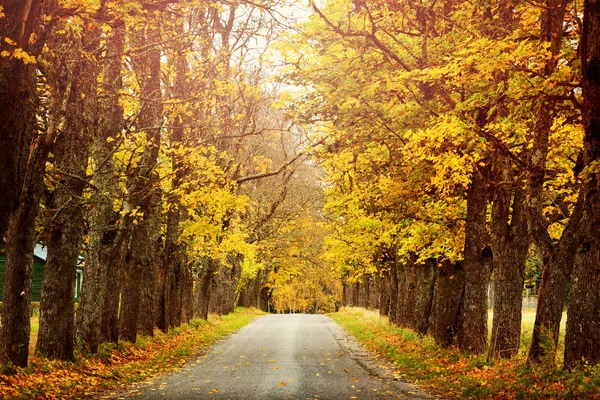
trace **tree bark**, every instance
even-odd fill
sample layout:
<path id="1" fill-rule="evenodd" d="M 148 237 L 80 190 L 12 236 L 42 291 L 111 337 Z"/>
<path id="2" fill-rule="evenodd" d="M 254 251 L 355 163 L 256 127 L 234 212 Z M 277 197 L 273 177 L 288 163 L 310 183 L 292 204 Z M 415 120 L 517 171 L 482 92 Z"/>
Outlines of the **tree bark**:
<path id="1" fill-rule="evenodd" d="M 536 363 L 549 357 L 554 360 L 558 343 L 561 320 L 579 240 L 580 234 L 580 223 L 583 212 L 583 197 L 580 193 L 573 211 L 558 243 L 554 245 L 544 262 L 542 273 L 542 279 L 538 293 L 538 301 L 531 345 L 529 351 L 528 362 Z"/>
<path id="2" fill-rule="evenodd" d="M 465 287 L 459 314 L 459 321 L 457 331 L 457 341 L 460 349 L 471 353 L 482 353 L 486 351 L 488 334 L 487 321 L 488 317 L 487 308 L 487 288 L 490 278 L 491 251 L 488 246 L 488 234 L 486 228 L 487 188 L 480 171 L 474 171 L 471 185 L 467 192 L 467 211 L 465 231 L 464 258 Z"/>
<path id="3" fill-rule="evenodd" d="M 183 277 L 181 285 L 182 287 L 181 291 L 182 299 L 182 322 L 187 323 L 194 317 L 193 307 L 194 309 L 193 300 L 193 275 L 191 265 L 187 262 L 183 262 Z"/>
<path id="4" fill-rule="evenodd" d="M 429 259 L 423 263 L 418 265 L 417 272 L 417 284 L 418 290 L 415 304 L 414 323 L 416 331 L 423 335 L 427 333 L 429 329 L 429 323 L 433 305 L 435 284 L 437 279 L 437 261 L 433 259 Z"/>
<path id="5" fill-rule="evenodd" d="M 394 324 L 398 324 L 398 271 L 398 267 L 395 254 L 393 258 L 389 263 L 390 285 L 389 315 L 389 320 Z"/>
<path id="6" fill-rule="evenodd" d="M 219 315 L 226 315 L 234 311 L 236 296 L 236 291 L 237 285 L 241 276 L 241 264 L 243 260 L 243 255 L 235 253 L 228 256 L 228 265 L 221 264 L 215 278 L 216 284 L 212 293 L 210 301 L 209 312 Z"/>
<path id="7" fill-rule="evenodd" d="M 554 118 L 555 102 L 542 96 L 538 106 L 533 136 L 533 143 L 527 176 L 527 207 L 528 229 L 532 239 L 544 256 L 544 264 L 542 276 L 542 286 L 538 295 L 538 304 L 531 345 L 529 350 L 528 361 L 533 364 L 548 355 L 554 358 L 568 277 L 572 268 L 572 261 L 565 263 L 561 262 L 566 258 L 572 258 L 563 252 L 573 246 L 564 243 L 571 241 L 573 228 L 565 230 L 561 243 L 552 248 L 542 210 L 543 206 L 543 187 L 546 175 L 546 162 L 549 146 L 549 136 Z M 565 9 L 569 0 L 547 0 L 540 19 L 541 41 L 550 43 L 549 51 L 552 57 L 545 63 L 544 74 L 549 77 L 556 68 L 563 39 Z"/>
<path id="8" fill-rule="evenodd" d="M 436 344 L 446 347 L 453 344 L 457 334 L 460 308 L 464 294 L 465 278 L 463 266 L 463 262 L 458 262 L 452 263 L 448 261 L 440 262 L 437 273 L 437 277 L 435 287 L 434 305 L 432 313 L 432 319 L 430 323 L 431 329 L 431 333 L 435 340 Z"/>
<path id="9" fill-rule="evenodd" d="M 379 311 L 380 315 L 385 316 L 389 315 L 390 291 L 390 276 L 389 271 L 382 271 L 381 284 L 379 304 Z"/>
<path id="10" fill-rule="evenodd" d="M 399 262 L 396 264 L 397 284 L 397 296 L 396 317 L 396 321 L 399 326 L 407 326 L 407 322 L 411 317 L 412 310 L 407 310 L 407 296 L 409 289 L 409 284 L 411 261 Z"/>
<path id="11" fill-rule="evenodd" d="M 514 188 L 514 178 L 509 160 L 500 155 L 494 164 L 497 169 L 497 185 L 493 199 L 491 233 L 494 268 L 494 298 L 492 336 L 488 354 L 492 358 L 500 357 L 509 358 L 518 352 L 520 341 L 521 326 L 522 294 L 524 279 L 525 262 L 528 254 L 530 241 L 527 226 L 525 196 L 523 188 Z"/>
<path id="12" fill-rule="evenodd" d="M 144 258 L 139 284 L 140 288 L 140 317 L 138 321 L 138 328 L 143 335 L 150 336 L 154 335 L 154 320 L 155 311 L 154 307 L 156 303 L 158 266 L 162 264 L 162 239 L 160 233 L 162 212 L 161 193 L 154 191 L 148 198 L 149 204 L 145 211 L 144 231 L 143 242 L 139 244 L 142 247 L 147 246 L 145 250 L 146 254 Z M 139 245 L 132 241 L 131 245 L 133 249 Z M 154 182 L 152 186 L 158 186 L 158 182 Z"/>
<path id="13" fill-rule="evenodd" d="M 107 266 L 106 281 L 106 295 L 104 303 L 101 307 L 100 343 L 104 341 L 118 344 L 119 336 L 119 310 L 120 300 L 123 284 L 124 266 L 127 252 L 129 237 L 129 233 L 121 229 L 118 234 L 110 253 L 103 251 L 99 253 L 99 262 Z"/>
<path id="14" fill-rule="evenodd" d="M 0 60 L 0 122 L 0 146 L 3 150 L 0 160 L 0 224 L 0 238 L 3 238 L 8 228 L 9 218 L 16 208 L 16 204 L 22 185 L 29 152 L 29 147 L 36 129 L 36 113 L 38 105 L 36 83 L 36 64 L 25 64 L 21 59 L 2 56 Z M 2 4 L 4 17 L 0 19 L 0 37 L 13 40 L 17 46 L 11 46 L 3 38 L 0 44 L 0 51 L 7 51 L 12 52 L 16 48 L 21 48 L 27 52 L 31 52 L 30 39 L 31 35 L 38 24 L 41 6 L 41 0 L 4 0 Z"/>
<path id="15" fill-rule="evenodd" d="M 49 219 L 46 232 L 48 255 L 45 267 L 42 288 L 39 329 L 36 352 L 51 359 L 74 360 L 74 307 L 76 268 L 83 232 L 83 218 L 82 199 L 85 182 L 86 171 L 90 150 L 90 142 L 95 133 L 97 112 L 96 107 L 97 80 L 98 74 L 97 63 L 93 55 L 98 47 L 99 29 L 89 28 L 81 37 L 81 43 L 73 44 L 78 50 L 80 58 L 74 68 L 73 76 L 77 78 L 72 84 L 67 105 L 69 111 L 65 117 L 65 132 L 57 138 L 54 150 L 55 167 L 59 180 L 57 187 L 53 194 L 49 210 Z"/>
<path id="16" fill-rule="evenodd" d="M 142 106 L 138 118 L 138 125 L 146 134 L 145 146 L 140 160 L 128 182 L 130 209 L 140 209 L 143 213 L 140 219 L 128 218 L 132 227 L 131 240 L 125 265 L 123 290 L 120 311 L 119 333 L 122 339 L 132 342 L 136 340 L 142 290 L 148 290 L 148 284 L 154 290 L 153 280 L 155 276 L 152 272 L 152 253 L 156 245 L 155 237 L 159 232 L 154 216 L 157 211 L 152 200 L 158 181 L 155 168 L 157 162 L 160 143 L 160 127 L 162 123 L 161 86 L 160 76 L 161 70 L 161 52 L 158 46 L 160 35 L 156 21 L 148 16 L 146 32 L 140 32 L 138 43 L 145 46 L 149 43 L 154 45 L 143 54 L 134 58 L 133 63 L 135 73 L 140 83 L 140 93 L 142 100 Z M 153 315 L 143 317 L 154 320 Z"/>
<path id="17" fill-rule="evenodd" d="M 584 0 L 583 28 L 580 46 L 581 47 L 582 81 L 583 97 L 582 118 L 585 131 L 583 160 L 586 167 L 590 167 L 590 171 L 580 194 L 583 198 L 583 216 L 580 223 L 581 236 L 572 276 L 565 342 L 565 367 L 572 369 L 588 364 L 594 365 L 600 362 L 600 283 L 600 237 L 598 233 L 600 229 L 600 173 L 595 165 L 600 159 L 600 40 L 600 0 Z"/>
<path id="18" fill-rule="evenodd" d="M 202 269 L 196 279 L 196 284 L 194 296 L 195 300 L 195 313 L 199 318 L 207 320 L 208 316 L 209 305 L 211 296 L 212 284 L 214 274 L 218 266 L 218 262 L 210 258 L 206 258 Z"/>
<path id="19" fill-rule="evenodd" d="M 117 225 L 120 217 L 113 211 L 113 197 L 120 191 L 115 177 L 113 155 L 115 143 L 123 125 L 123 110 L 119 103 L 119 93 L 122 87 L 122 79 L 121 72 L 125 30 L 124 21 L 116 21 L 106 47 L 106 54 L 103 67 L 103 77 L 102 90 L 104 97 L 99 100 L 99 109 L 98 124 L 91 157 L 94 179 L 94 188 L 90 200 L 91 205 L 88 211 L 88 221 L 90 226 L 88 243 L 79 304 L 76 319 L 76 340 L 86 350 L 94 354 L 102 340 L 117 341 L 118 335 L 101 335 L 102 318 L 108 292 L 116 290 L 118 297 L 118 271 L 122 262 L 119 256 L 121 252 L 117 248 L 122 241 Z"/>
<path id="20" fill-rule="evenodd" d="M 58 95 L 54 95 L 47 134 L 38 136 L 30 155 L 22 189 L 15 212 L 10 219 L 7 235 L 5 251 L 6 255 L 6 267 L 3 297 L 2 324 L 0 328 L 0 362 L 10 361 L 17 366 L 27 366 L 29 351 L 30 329 L 30 309 L 31 289 L 33 274 L 33 253 L 35 245 L 35 229 L 40 200 L 44 190 L 44 175 L 47 158 L 56 136 L 56 120 L 59 114 Z"/>

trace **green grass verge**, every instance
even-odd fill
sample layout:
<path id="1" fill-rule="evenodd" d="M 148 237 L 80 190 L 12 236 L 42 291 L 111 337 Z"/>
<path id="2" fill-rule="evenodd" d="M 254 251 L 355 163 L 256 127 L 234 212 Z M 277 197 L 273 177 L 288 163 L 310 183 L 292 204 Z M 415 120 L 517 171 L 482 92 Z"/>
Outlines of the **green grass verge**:
<path id="1" fill-rule="evenodd" d="M 379 316 L 377 312 L 356 308 L 343 308 L 338 312 L 329 315 L 333 319 L 370 350 L 386 358 L 396 366 L 394 374 L 406 381 L 414 383 L 430 393 L 452 399 L 475 398 L 491 398 L 522 399 L 557 398 L 565 399 L 600 398 L 600 366 L 571 373 L 547 364 L 532 368 L 525 366 L 526 349 L 522 348 L 518 355 L 509 360 L 488 361 L 485 355 L 468 355 L 454 348 L 443 348 L 436 345 L 431 337 L 417 335 L 414 331 L 389 324 L 387 318 Z"/>
<path id="2" fill-rule="evenodd" d="M 216 341 L 238 330 L 264 313 L 255 309 L 237 308 L 234 313 L 220 317 L 210 315 L 208 321 L 196 319 L 166 333 L 156 331 L 155 337 L 139 337 L 136 345 L 121 341 L 119 345 L 103 344 L 95 355 L 88 357 L 79 354 L 75 363 L 48 360 L 37 356 L 31 356 L 28 368 L 6 368 L 7 375 L 0 375 L 0 398 L 17 398 L 22 399 L 45 398 L 111 398 L 134 383 L 146 380 L 158 375 L 181 367 L 192 357 Z"/>

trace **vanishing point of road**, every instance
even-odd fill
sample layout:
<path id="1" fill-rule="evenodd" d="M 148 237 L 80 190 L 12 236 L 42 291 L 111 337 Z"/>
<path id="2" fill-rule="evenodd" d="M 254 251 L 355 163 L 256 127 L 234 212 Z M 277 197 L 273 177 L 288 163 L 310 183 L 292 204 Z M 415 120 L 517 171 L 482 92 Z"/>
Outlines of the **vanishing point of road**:
<path id="1" fill-rule="evenodd" d="M 151 400 L 158 399 L 303 399 L 424 399 L 429 397 L 411 385 L 394 379 L 391 368 L 385 367 L 329 318 L 319 315 L 288 314 L 284 315 L 270 315 L 259 318 L 225 340 L 212 347 L 206 354 L 190 362 L 181 371 L 153 379 L 153 383 L 142 384 L 128 395 Z"/>

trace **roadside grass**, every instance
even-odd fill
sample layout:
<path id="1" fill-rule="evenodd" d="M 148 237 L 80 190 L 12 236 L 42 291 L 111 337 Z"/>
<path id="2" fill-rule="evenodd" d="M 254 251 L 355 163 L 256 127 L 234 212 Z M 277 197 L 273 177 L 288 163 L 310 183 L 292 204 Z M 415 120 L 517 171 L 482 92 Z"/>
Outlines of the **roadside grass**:
<path id="1" fill-rule="evenodd" d="M 533 368 L 526 365 L 526 343 L 521 348 L 519 354 L 510 360 L 489 361 L 485 355 L 470 355 L 453 348 L 443 348 L 436 345 L 430 336 L 419 336 L 416 332 L 391 325 L 386 317 L 382 317 L 375 311 L 370 311 L 359 308 L 342 308 L 338 313 L 328 314 L 367 348 L 392 362 L 395 366 L 394 374 L 400 379 L 413 383 L 430 393 L 449 399 L 478 398 L 530 399 L 551 398 L 571 399 L 592 398 L 600 399 L 600 366 L 574 372 L 566 372 L 550 361 Z M 532 328 L 531 316 L 525 316 L 524 321 L 524 332 Z"/>
<path id="2" fill-rule="evenodd" d="M 0 398 L 30 399 L 35 398 L 65 399 L 92 398 L 113 398 L 120 391 L 132 384 L 181 367 L 192 357 L 219 339 L 238 330 L 264 313 L 255 309 L 236 308 L 234 313 L 222 317 L 210 315 L 208 321 L 195 319 L 164 334 L 157 330 L 154 337 L 139 337 L 136 345 L 125 342 L 101 345 L 96 355 L 90 356 L 79 354 L 75 363 L 50 360 L 36 356 L 31 356 L 27 368 L 4 367 L 4 375 L 0 375 Z"/>

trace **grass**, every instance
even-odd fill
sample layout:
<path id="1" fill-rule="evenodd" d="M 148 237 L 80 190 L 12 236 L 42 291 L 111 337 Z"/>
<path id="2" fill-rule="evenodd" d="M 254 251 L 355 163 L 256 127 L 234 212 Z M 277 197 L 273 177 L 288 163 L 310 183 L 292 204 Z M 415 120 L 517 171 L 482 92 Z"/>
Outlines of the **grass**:
<path id="1" fill-rule="evenodd" d="M 136 344 L 122 342 L 118 345 L 110 344 L 101 345 L 96 355 L 88 357 L 79 354 L 75 363 L 48 360 L 37 356 L 30 357 L 28 368 L 4 368 L 11 375 L 0 375 L 0 398 L 17 398 L 22 399 L 45 398 L 112 398 L 133 383 L 142 381 L 182 366 L 192 357 L 217 340 L 237 330 L 264 313 L 255 309 L 237 308 L 234 313 L 221 317 L 210 315 L 208 321 L 197 319 L 165 333 L 157 331 L 154 337 L 139 337 Z M 34 325 L 32 319 L 32 334 Z"/>
<path id="2" fill-rule="evenodd" d="M 528 350 L 531 340 L 535 319 L 536 311 L 522 311 L 521 336 L 521 347 L 520 352 L 524 353 Z M 563 312 L 560 331 L 557 352 L 557 363 L 563 363 L 564 342 L 567 316 L 566 317 L 566 312 Z M 491 338 L 493 311 L 489 310 L 488 313 L 488 326 Z"/>
<path id="3" fill-rule="evenodd" d="M 519 354 L 510 360 L 488 361 L 485 355 L 470 355 L 462 352 L 455 348 L 443 348 L 435 344 L 432 338 L 427 336 L 421 337 L 413 331 L 390 325 L 386 317 L 380 317 L 378 312 L 355 308 L 344 308 L 330 316 L 368 348 L 391 361 L 396 367 L 394 372 L 399 378 L 416 384 L 428 392 L 452 399 L 475 398 L 535 399 L 544 398 L 600 398 L 600 366 L 572 373 L 561 370 L 552 363 L 533 368 L 525 366 L 526 349 L 524 345 Z M 526 314 L 523 319 L 523 331 L 532 330 L 534 317 Z"/>
<path id="4" fill-rule="evenodd" d="M 34 354 L 39 328 L 39 316 L 35 316 L 31 318 L 31 330 L 29 348 L 29 354 Z"/>

